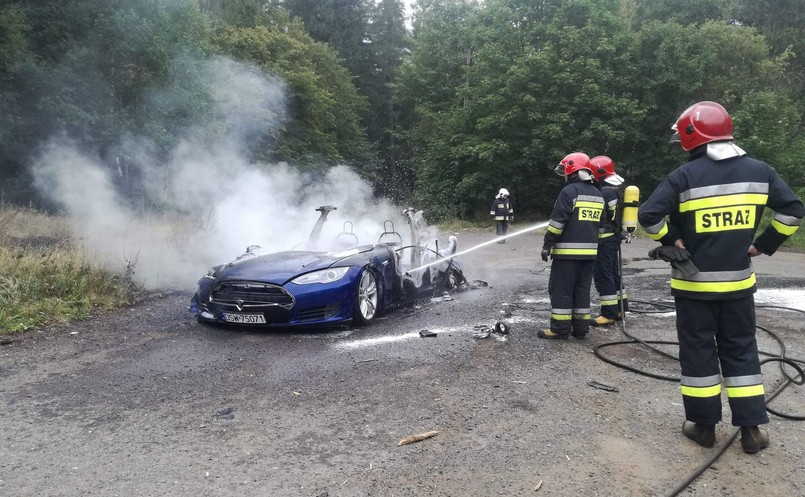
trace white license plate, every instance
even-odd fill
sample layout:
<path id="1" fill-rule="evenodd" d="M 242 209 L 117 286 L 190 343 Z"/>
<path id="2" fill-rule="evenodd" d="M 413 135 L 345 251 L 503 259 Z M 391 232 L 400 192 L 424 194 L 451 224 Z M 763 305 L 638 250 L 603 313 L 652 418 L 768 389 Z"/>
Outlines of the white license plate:
<path id="1" fill-rule="evenodd" d="M 232 313 L 228 313 L 224 312 L 223 315 L 224 319 L 228 322 L 234 323 L 251 324 L 266 324 L 265 318 L 263 314 L 252 314 Z"/>

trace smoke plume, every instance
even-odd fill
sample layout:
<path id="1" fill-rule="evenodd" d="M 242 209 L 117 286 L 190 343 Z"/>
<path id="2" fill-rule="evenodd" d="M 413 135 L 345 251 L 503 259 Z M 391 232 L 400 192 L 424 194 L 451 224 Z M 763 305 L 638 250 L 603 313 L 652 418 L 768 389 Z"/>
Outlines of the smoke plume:
<path id="1" fill-rule="evenodd" d="M 237 62 L 223 58 L 208 62 L 207 71 L 217 111 L 228 124 L 227 132 L 212 136 L 204 127 L 192 131 L 174 149 L 168 162 L 156 158 L 151 144 L 139 137 L 120 137 L 121 163 L 115 168 L 92 153 L 80 150 L 68 137 L 53 138 L 33 165 L 36 187 L 68 214 L 75 242 L 94 260 L 112 270 L 122 271 L 127 265 L 135 269 L 135 277 L 149 289 L 164 288 L 190 289 L 211 265 L 228 262 L 255 244 L 272 251 L 303 248 L 318 215 L 314 208 L 327 204 L 338 207 L 330 215 L 322 233 L 322 240 L 334 239 L 344 227 L 352 229 L 362 243 L 374 243 L 384 228 L 384 220 L 392 219 L 399 232 L 404 232 L 400 209 L 373 198 L 371 187 L 347 167 L 337 166 L 319 176 L 301 173 L 288 164 L 270 164 L 248 161 L 245 149 L 250 140 L 280 123 L 285 112 L 285 88 L 282 80 L 265 76 Z M 132 207 L 116 185 L 117 176 L 126 174 L 123 164 L 136 169 L 141 189 L 162 205 L 158 212 L 148 214 Z"/>

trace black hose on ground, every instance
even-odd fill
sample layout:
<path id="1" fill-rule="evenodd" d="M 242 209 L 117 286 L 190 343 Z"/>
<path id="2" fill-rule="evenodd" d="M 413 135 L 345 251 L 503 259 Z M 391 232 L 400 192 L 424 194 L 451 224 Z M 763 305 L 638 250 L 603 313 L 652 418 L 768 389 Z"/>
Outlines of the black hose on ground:
<path id="1" fill-rule="evenodd" d="M 791 384 L 801 385 L 805 384 L 805 372 L 798 364 L 805 364 L 805 360 L 785 357 L 786 349 L 784 341 L 775 333 L 767 328 L 757 325 L 756 327 L 770 335 L 779 345 L 781 352 L 777 354 L 759 351 L 759 354 L 769 357 L 760 361 L 761 365 L 770 362 L 780 362 L 780 371 L 786 379 L 765 398 L 767 412 L 782 418 L 792 420 L 805 420 L 805 416 L 782 413 L 770 408 L 768 404 L 786 388 Z M 676 357 L 652 345 L 680 345 L 677 341 L 642 340 L 626 332 L 626 315 L 623 311 L 623 304 L 621 298 L 621 318 L 620 325 L 621 331 L 629 340 L 609 342 L 597 345 L 593 350 L 596 357 L 614 366 L 646 376 L 666 381 L 680 381 L 680 378 L 657 374 L 624 364 L 605 356 L 601 350 L 607 347 L 622 345 L 641 345 L 661 355 L 679 361 Z M 666 494 L 669 497 L 675 497 L 685 489 L 720 457 L 739 435 L 741 429 L 737 427 L 729 438 L 705 461 L 698 467 L 683 481 Z M 635 300 L 629 303 L 637 303 L 669 309 L 675 309 L 674 305 L 670 303 L 641 301 Z M 756 307 L 780 309 L 801 312 L 805 312 L 800 309 L 769 305 L 756 305 Z M 784 365 L 788 365 L 795 369 L 798 375 L 794 378 L 785 370 Z M 640 311 L 631 308 L 629 312 L 649 314 L 653 311 Z M 619 252 L 619 265 L 621 264 Z"/>

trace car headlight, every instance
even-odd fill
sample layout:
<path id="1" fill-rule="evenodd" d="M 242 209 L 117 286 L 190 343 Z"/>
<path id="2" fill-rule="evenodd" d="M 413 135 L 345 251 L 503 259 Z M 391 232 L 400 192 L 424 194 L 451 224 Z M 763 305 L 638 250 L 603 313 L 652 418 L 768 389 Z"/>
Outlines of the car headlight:
<path id="1" fill-rule="evenodd" d="M 349 267 L 336 267 L 305 274 L 294 279 L 290 282 L 297 284 L 328 283 L 331 283 L 339 280 L 345 276 L 349 269 Z"/>

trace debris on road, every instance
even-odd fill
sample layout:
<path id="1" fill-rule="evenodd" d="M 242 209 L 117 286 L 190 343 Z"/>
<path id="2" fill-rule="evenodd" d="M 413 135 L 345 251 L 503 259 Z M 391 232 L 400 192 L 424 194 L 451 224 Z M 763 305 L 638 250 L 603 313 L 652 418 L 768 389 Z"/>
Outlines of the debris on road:
<path id="1" fill-rule="evenodd" d="M 421 331 L 420 329 L 419 335 L 422 337 L 436 337 L 437 333 L 426 329 L 422 329 Z"/>
<path id="2" fill-rule="evenodd" d="M 510 332 L 511 328 L 511 324 L 507 321 L 499 321 L 495 324 L 494 329 L 495 333 L 503 334 L 507 334 Z"/>
<path id="3" fill-rule="evenodd" d="M 602 390 L 613 392 L 617 392 L 619 391 L 617 387 L 605 384 L 595 381 L 590 381 L 586 384 L 595 388 Z"/>
<path id="4" fill-rule="evenodd" d="M 487 325 L 475 325 L 474 327 L 472 337 L 477 338 L 484 339 L 489 337 L 491 333 L 491 328 Z"/>
<path id="5" fill-rule="evenodd" d="M 440 432 L 437 431 L 430 431 L 422 433 L 415 435 L 409 436 L 401 440 L 397 445 L 400 446 L 418 442 L 435 436 Z"/>
<path id="6" fill-rule="evenodd" d="M 534 488 L 534 491 L 538 491 L 540 490 L 543 483 L 543 480 L 539 480 Z"/>

